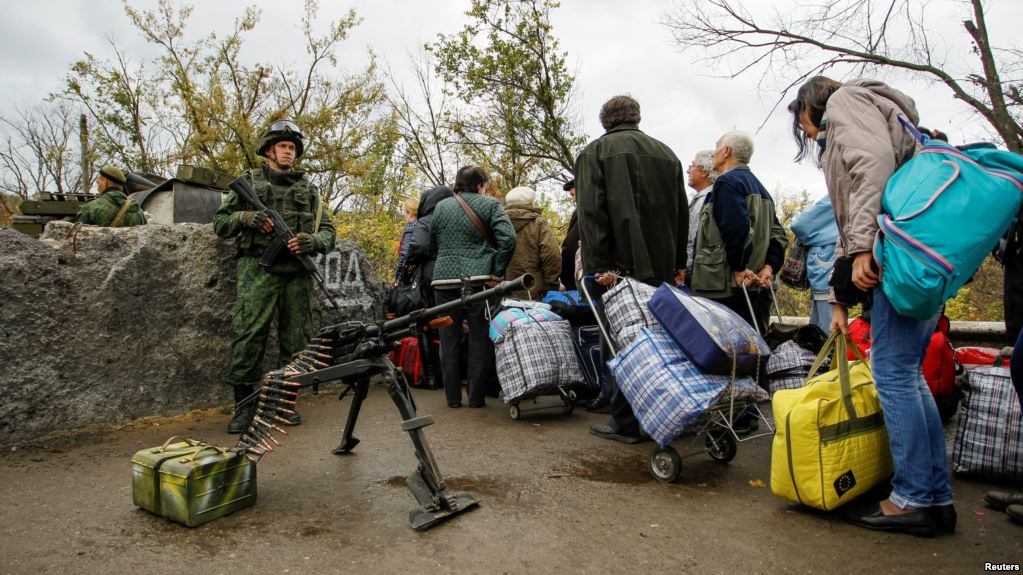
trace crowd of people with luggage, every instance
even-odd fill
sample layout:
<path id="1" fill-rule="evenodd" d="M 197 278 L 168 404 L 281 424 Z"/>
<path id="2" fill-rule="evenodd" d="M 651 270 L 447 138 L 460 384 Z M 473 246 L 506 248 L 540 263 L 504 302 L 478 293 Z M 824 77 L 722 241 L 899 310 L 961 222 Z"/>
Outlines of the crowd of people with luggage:
<path id="1" fill-rule="evenodd" d="M 823 482 L 835 486 L 816 506 L 833 510 L 890 476 L 890 494 L 874 504 L 843 516 L 865 528 L 925 535 L 955 531 L 956 517 L 943 424 L 948 415 L 921 368 L 937 333 L 949 332 L 941 307 L 967 281 L 1001 237 L 1006 273 L 1006 326 L 1014 344 L 1010 378 L 1023 411 L 1023 337 L 1020 298 L 1021 241 L 1014 220 L 1023 196 L 1023 157 L 986 145 L 950 146 L 942 133 L 922 129 L 913 99 L 876 80 L 841 82 L 817 76 L 804 83 L 789 106 L 797 161 L 810 157 L 822 170 L 828 193 L 792 221 L 793 244 L 778 218 L 775 201 L 751 168 L 754 140 L 742 131 L 725 131 L 710 148 L 696 153 L 687 169 L 668 146 L 640 130 L 640 104 L 630 96 L 613 96 L 599 110 L 604 133 L 578 153 L 573 179 L 563 185 L 576 204 L 560 247 L 530 188 L 512 188 L 501 203 L 481 166 L 460 168 L 452 187 L 438 186 L 406 202 L 389 309 L 394 314 L 455 301 L 522 274 L 532 274 L 535 286 L 502 302 L 478 302 L 452 313 L 450 325 L 418 335 L 414 370 L 397 361 L 415 386 L 444 390 L 448 408 L 484 408 L 488 396 L 511 404 L 544 392 L 562 394 L 569 411 L 577 394 L 586 397 L 588 410 L 610 414 L 606 422 L 589 428 L 597 437 L 633 444 L 653 438 L 664 455 L 673 439 L 730 391 L 729 409 L 716 420 L 700 419 L 708 434 L 708 453 L 722 461 L 734 456 L 735 441 L 768 421 L 755 405 L 773 394 L 775 422 L 783 408 L 791 419 L 810 390 L 835 400 L 835 421 L 813 427 L 815 442 L 857 442 L 848 452 L 866 453 L 865 469 L 852 466 Z M 277 211 L 294 234 L 280 258 L 261 266 L 272 237 L 273 219 L 232 192 L 214 217 L 215 233 L 238 241 L 238 282 L 229 383 L 235 388 L 235 414 L 228 431 L 241 433 L 253 419 L 253 396 L 272 320 L 277 316 L 280 364 L 304 347 L 312 331 L 312 281 L 293 257 L 330 251 L 336 234 L 315 187 L 293 166 L 303 153 L 304 138 L 295 122 L 280 119 L 263 132 L 258 151 L 268 164 L 244 175 L 264 204 Z M 145 216 L 123 195 L 124 174 L 113 167 L 100 171 L 101 196 L 80 213 L 79 222 L 118 226 L 145 224 Z M 776 434 L 771 476 L 775 493 L 810 505 L 791 451 L 800 445 L 788 425 Z M 813 335 L 769 319 L 778 281 L 809 291 Z M 1020 410 L 986 399 L 1013 416 L 990 433 L 1012 433 L 1008 478 L 1023 480 Z M 1023 524 L 1023 490 L 991 492 L 986 501 Z M 958 222 L 954 235 L 935 223 L 965 213 L 966 201 L 976 219 Z M 994 374 L 977 370 L 1000 398 L 1012 395 Z M 869 358 L 849 366 L 848 360 L 861 355 L 869 341 Z M 830 361 L 833 371 L 814 375 Z M 282 423 L 299 424 L 297 412 Z"/>
<path id="2" fill-rule="evenodd" d="M 720 135 L 712 150 L 699 151 L 686 169 L 669 147 L 640 130 L 640 104 L 628 95 L 608 99 L 599 114 L 605 132 L 578 155 L 573 179 L 563 186 L 576 202 L 560 251 L 528 188 L 515 188 L 502 203 L 486 194 L 487 175 L 478 166 L 459 169 L 453 190 L 437 187 L 422 196 L 416 228 L 428 239 L 429 249 L 416 249 L 416 240 L 401 241 L 402 262 L 395 279 L 400 286 L 418 266 L 433 266 L 432 274 L 417 276 L 432 303 L 457 299 L 462 290 L 478 291 L 500 279 L 530 272 L 538 280 L 534 291 L 516 296 L 525 301 L 476 306 L 439 333 L 439 354 L 429 335 L 421 336 L 421 359 L 429 386 L 444 386 L 448 407 L 462 407 L 462 368 L 468 350 L 468 407 L 483 407 L 487 393 L 496 398 L 505 374 L 495 370 L 495 344 L 500 364 L 501 345 L 510 346 L 508 327 L 517 321 L 543 323 L 546 317 L 531 310 L 538 302 L 579 302 L 590 310 L 601 328 L 598 390 L 587 406 L 592 411 L 609 411 L 610 420 L 589 430 L 599 437 L 633 444 L 649 439 L 649 431 L 616 381 L 613 356 L 624 352 L 604 309 L 605 294 L 626 282 L 656 287 L 667 283 L 685 296 L 729 310 L 762 335 L 775 328 L 769 318 L 778 280 L 809 291 L 811 321 L 830 342 L 849 337 L 850 309 L 865 317 L 870 343 L 867 376 L 878 413 L 845 422 L 885 433 L 884 458 L 890 458 L 890 494 L 878 503 L 843 515 L 848 521 L 866 528 L 926 535 L 955 531 L 956 519 L 942 417 L 920 367 L 942 314 L 941 306 L 954 290 L 932 294 L 901 276 L 919 274 L 906 267 L 895 248 L 918 248 L 941 265 L 949 255 L 902 232 L 892 223 L 908 221 L 931 207 L 949 184 L 922 206 L 885 189 L 904 165 L 928 152 L 954 155 L 995 179 L 1002 178 L 1017 195 L 997 208 L 1015 214 L 1023 188 L 1018 163 L 1000 156 L 994 168 L 950 145 L 937 149 L 924 143 L 948 139 L 938 132 L 916 130 L 920 120 L 912 98 L 881 82 L 859 79 L 844 84 L 824 77 L 808 79 L 789 108 L 798 161 L 811 156 L 822 169 L 828 193 L 793 220 L 793 246 L 779 221 L 774 200 L 750 167 L 755 147 L 749 135 L 733 130 Z M 987 503 L 1023 521 L 1023 492 L 992 492 Z M 991 224 L 964 249 L 987 253 L 1010 221 Z M 757 411 L 750 410 L 729 424 L 737 436 L 757 428 Z M 945 275 L 945 284 L 968 281 L 980 260 Z M 752 374 L 766 390 L 767 368 L 759 364 Z M 527 310 L 496 320 L 501 309 L 519 306 Z M 515 364 L 510 369 L 529 371 L 532 367 Z M 1022 360 L 1012 370 L 1023 371 Z"/>

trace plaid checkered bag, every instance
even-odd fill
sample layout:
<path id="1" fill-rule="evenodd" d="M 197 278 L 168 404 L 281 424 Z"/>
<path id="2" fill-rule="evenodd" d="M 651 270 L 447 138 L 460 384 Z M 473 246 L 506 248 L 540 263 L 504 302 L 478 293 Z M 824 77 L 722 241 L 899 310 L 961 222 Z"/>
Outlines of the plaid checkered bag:
<path id="1" fill-rule="evenodd" d="M 959 420 L 954 439 L 952 458 L 952 466 L 955 472 L 982 478 L 1004 480 L 1018 483 L 1023 481 L 1023 437 L 1020 407 L 1010 377 L 1010 369 L 1002 367 L 980 367 L 969 372 L 968 378 L 962 389 L 963 396 Z"/>
<path id="2" fill-rule="evenodd" d="M 634 343 L 618 354 L 609 364 L 621 390 L 632 407 L 643 429 L 662 447 L 671 443 L 693 422 L 720 399 L 731 381 L 730 376 L 705 375 L 684 355 L 670 336 L 665 332 L 641 327 Z M 767 395 L 749 377 L 736 380 L 736 400 L 767 400 Z"/>
<path id="3" fill-rule="evenodd" d="M 528 394 L 550 391 L 560 386 L 577 385 L 585 381 L 575 354 L 572 330 L 568 320 L 514 323 L 495 344 L 497 374 L 503 393 L 505 403 L 513 403 Z"/>
<path id="4" fill-rule="evenodd" d="M 776 391 L 784 389 L 795 389 L 803 387 L 806 382 L 809 369 L 817 357 L 813 352 L 801 347 L 793 341 L 787 341 L 778 346 L 773 352 L 767 363 L 766 370 L 768 377 L 768 383 L 769 391 L 772 396 Z M 822 371 L 829 370 L 830 359 L 822 367 Z"/>
<path id="5" fill-rule="evenodd" d="M 660 331 L 661 327 L 649 310 L 648 303 L 656 288 L 630 278 L 623 278 L 610 290 L 605 293 L 602 298 L 605 308 L 611 334 L 620 349 L 630 346 L 640 334 L 640 328 L 645 327 Z"/>

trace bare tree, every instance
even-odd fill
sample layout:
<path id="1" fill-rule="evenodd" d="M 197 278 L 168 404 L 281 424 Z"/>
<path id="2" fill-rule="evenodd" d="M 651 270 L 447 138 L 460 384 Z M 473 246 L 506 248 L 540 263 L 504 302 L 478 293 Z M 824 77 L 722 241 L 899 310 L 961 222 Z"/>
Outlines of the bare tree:
<path id="1" fill-rule="evenodd" d="M 0 123 L 6 136 L 0 146 L 0 192 L 17 196 L 26 201 L 39 192 L 50 191 L 61 193 L 73 193 L 81 187 L 81 173 L 79 161 L 78 116 L 66 103 L 43 103 L 16 112 L 13 117 L 0 116 Z"/>
<path id="2" fill-rule="evenodd" d="M 909 0 L 826 0 L 798 7 L 784 14 L 777 12 L 769 22 L 755 17 L 737 0 L 683 0 L 662 19 L 680 49 L 702 51 L 701 60 L 721 67 L 738 62 L 738 68 L 724 72 L 725 76 L 733 78 L 749 73 L 761 73 L 761 88 L 779 78 L 782 85 L 778 103 L 788 90 L 809 78 L 838 66 L 849 65 L 859 74 L 880 69 L 897 69 L 944 84 L 960 99 L 986 120 L 1011 151 L 1023 152 L 1023 109 L 1021 51 L 1014 49 L 998 49 L 990 43 L 982 0 L 962 2 L 965 12 L 962 24 L 972 43 L 971 57 L 952 60 L 940 46 L 941 40 L 929 32 L 924 17 L 928 2 Z"/>
<path id="3" fill-rule="evenodd" d="M 403 161 L 420 172 L 431 185 L 440 186 L 450 182 L 449 177 L 453 176 L 451 165 L 458 162 L 458 146 L 451 127 L 452 112 L 448 97 L 437 85 L 437 80 L 433 71 L 435 64 L 428 52 L 422 51 L 417 55 L 409 55 L 415 79 L 415 84 L 411 93 L 399 82 L 389 67 L 385 74 L 392 86 L 387 98 L 394 113 L 401 142 L 399 153 Z"/>

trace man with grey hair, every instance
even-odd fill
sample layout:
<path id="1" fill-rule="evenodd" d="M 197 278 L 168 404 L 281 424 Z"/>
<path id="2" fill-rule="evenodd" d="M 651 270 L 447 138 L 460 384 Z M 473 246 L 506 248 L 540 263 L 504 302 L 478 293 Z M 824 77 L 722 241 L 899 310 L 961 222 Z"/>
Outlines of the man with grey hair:
<path id="1" fill-rule="evenodd" d="M 782 265 L 788 239 L 777 217 L 773 199 L 748 166 L 753 153 L 753 142 L 747 134 L 731 130 L 718 139 L 713 155 L 713 169 L 720 173 L 703 205 L 696 241 L 691 288 L 694 295 L 713 299 L 728 307 L 764 332 L 769 315 L 771 296 L 769 292 L 760 292 L 761 288 L 771 289 L 774 274 Z M 751 290 L 752 314 L 741 287 Z"/>
<path id="2" fill-rule="evenodd" d="M 687 255 L 688 227 L 688 210 L 683 166 L 668 146 L 640 131 L 638 125 L 641 119 L 639 102 L 628 96 L 616 96 L 606 102 L 600 112 L 600 120 L 606 132 L 588 145 L 578 156 L 575 167 L 579 224 L 584 273 L 597 278 L 593 293 L 595 298 L 621 274 L 656 287 L 664 282 L 676 284 L 684 279 Z M 592 426 L 591 432 L 600 437 L 634 444 L 642 440 L 639 424 L 627 400 L 617 389 L 609 372 L 605 371 L 611 394 L 610 405 L 611 420 L 607 424 Z M 611 357 L 605 342 L 601 342 L 605 357 Z M 603 315 L 603 308 L 597 300 L 596 313 Z"/>
<path id="3" fill-rule="evenodd" d="M 687 171 L 688 177 L 687 184 L 696 192 L 689 199 L 689 237 L 687 247 L 688 256 L 687 261 L 686 276 L 687 284 L 691 279 L 693 267 L 695 243 L 701 211 L 706 198 L 719 174 L 713 167 L 714 163 L 712 150 L 702 150 L 697 152 Z"/>

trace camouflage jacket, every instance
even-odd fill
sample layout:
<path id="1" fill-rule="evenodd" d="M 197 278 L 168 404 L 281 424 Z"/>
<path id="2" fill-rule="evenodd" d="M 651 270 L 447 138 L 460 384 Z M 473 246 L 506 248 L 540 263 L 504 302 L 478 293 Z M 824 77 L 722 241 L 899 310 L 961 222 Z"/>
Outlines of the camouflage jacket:
<path id="1" fill-rule="evenodd" d="M 250 171 L 246 174 L 260 198 L 266 207 L 279 213 L 293 233 L 306 233 L 313 236 L 314 249 L 316 253 L 327 253 L 335 247 L 336 231 L 326 210 L 320 210 L 320 218 L 317 226 L 316 216 L 321 200 L 317 188 L 308 181 L 302 172 L 279 173 L 265 168 Z M 215 233 L 222 238 L 237 238 L 237 257 L 249 256 L 260 257 L 272 240 L 272 234 L 265 234 L 245 226 L 240 221 L 241 214 L 246 211 L 255 211 L 255 207 L 246 204 L 231 191 L 215 214 L 213 224 Z M 301 264 L 283 248 L 269 270 L 276 274 L 292 274 L 302 270 Z"/>
<path id="2" fill-rule="evenodd" d="M 96 198 L 85 204 L 76 215 L 74 221 L 79 223 L 109 227 L 128 199 L 123 190 L 116 187 L 108 187 L 106 191 Z M 118 223 L 117 227 L 128 227 L 146 224 L 146 219 L 137 203 L 132 202 Z"/>

